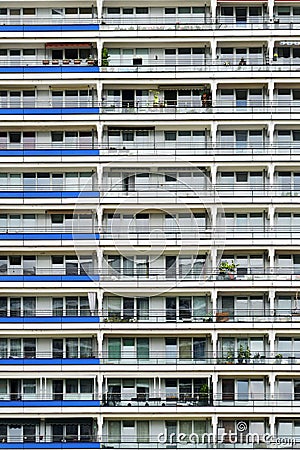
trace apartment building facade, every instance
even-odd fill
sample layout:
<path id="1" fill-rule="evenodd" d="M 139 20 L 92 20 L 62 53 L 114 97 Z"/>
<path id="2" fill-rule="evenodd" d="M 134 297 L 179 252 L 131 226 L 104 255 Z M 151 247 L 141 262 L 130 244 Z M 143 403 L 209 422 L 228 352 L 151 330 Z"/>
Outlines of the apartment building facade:
<path id="1" fill-rule="evenodd" d="M 300 448 L 300 307 L 298 293 L 300 282 L 300 78 L 300 4 L 290 0 L 220 0 L 176 2 L 105 0 L 48 0 L 0 1 L 0 447 L 10 449 L 179 448 Z"/>

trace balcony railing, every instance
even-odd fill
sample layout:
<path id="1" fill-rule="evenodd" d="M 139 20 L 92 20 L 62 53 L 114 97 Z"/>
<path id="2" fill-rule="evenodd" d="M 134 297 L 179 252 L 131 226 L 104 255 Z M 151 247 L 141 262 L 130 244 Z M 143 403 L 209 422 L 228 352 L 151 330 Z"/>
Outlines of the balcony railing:
<path id="1" fill-rule="evenodd" d="M 108 393 L 103 395 L 102 404 L 104 407 L 131 406 L 142 406 L 146 407 L 169 406 L 212 406 L 212 396 L 208 394 L 183 394 L 175 393 L 171 396 L 169 393 L 159 392 L 159 393 L 130 395 L 122 394 L 112 394 Z"/>
<path id="2" fill-rule="evenodd" d="M 296 156 L 300 156 L 300 146 L 296 145 L 282 145 L 276 144 L 272 145 L 260 143 L 256 144 L 243 143 L 243 145 L 226 144 L 196 143 L 198 142 L 180 143 L 172 143 L 164 141 L 155 140 L 138 144 L 134 142 L 106 143 L 74 144 L 62 143 L 58 144 L 52 143 L 47 144 L 35 143 L 30 144 L 24 143 L 15 144 L 5 143 L 0 143 L 0 157 L 13 156 L 19 156 L 23 157 L 44 155 L 45 156 L 87 156 L 91 155 L 100 156 L 122 155 L 127 156 L 162 156 L 170 158 L 172 156 L 202 156 L 202 155 L 214 157 L 219 156 L 223 158 L 229 155 L 247 156 L 282 155 L 286 157 Z"/>
<path id="3" fill-rule="evenodd" d="M 48 363 L 59 364 L 64 362 L 78 364 L 97 364 L 100 359 L 101 364 L 149 365 L 162 364 L 178 365 L 191 364 L 189 365 L 218 364 L 229 365 L 234 364 L 249 371 L 249 365 L 271 364 L 275 368 L 279 370 L 281 365 L 300 365 L 300 354 L 292 351 L 281 354 L 276 354 L 265 351 L 260 354 L 251 354 L 247 357 L 239 355 L 239 352 L 229 351 L 219 351 L 216 355 L 209 351 L 205 351 L 193 356 L 189 351 L 182 355 L 179 351 L 149 351 L 140 356 L 134 351 L 130 352 L 112 353 L 92 351 L 81 353 L 71 354 L 61 351 L 48 352 L 30 350 L 32 351 L 17 352 L 13 353 L 5 352 L 0 352 L 0 364 L 31 364 Z"/>
<path id="4" fill-rule="evenodd" d="M 234 29 L 239 30 L 263 30 L 300 29 L 300 24 L 299 19 L 292 16 L 283 19 L 279 18 L 260 17 L 255 19 L 249 18 L 242 21 L 237 21 L 233 18 L 218 17 L 214 22 L 209 16 L 196 17 L 190 16 L 180 17 L 173 16 L 164 19 L 162 15 L 158 17 L 150 17 L 140 18 L 142 17 L 125 18 L 119 15 L 115 19 L 111 17 L 104 17 L 100 24 L 101 31 L 117 31 L 121 30 L 132 31 L 144 31 L 148 30 L 169 31 L 189 31 L 198 30 L 207 31 L 211 30 L 220 31 L 230 30 Z"/>
<path id="5" fill-rule="evenodd" d="M 155 183 L 147 181 L 144 185 L 140 184 L 134 185 L 126 189 L 122 185 L 122 181 L 117 182 L 113 185 L 104 184 L 99 187 L 101 194 L 104 198 L 117 198 L 121 197 L 130 198 L 168 198 L 187 197 L 208 198 L 245 197 L 249 203 L 255 198 L 260 197 L 268 198 L 275 197 L 298 197 L 300 194 L 300 188 L 287 184 L 283 185 L 277 184 L 251 184 L 240 186 L 237 184 L 228 184 L 222 183 L 215 185 L 194 184 L 192 180 L 190 184 L 186 181 L 181 183 L 180 179 L 171 183 Z"/>
<path id="6" fill-rule="evenodd" d="M 38 59 L 24 59 L 20 58 L 16 60 L 12 58 L 0 60 L 0 72 L 12 70 L 12 72 L 20 73 L 25 72 L 45 71 L 54 72 L 68 72 L 81 71 L 96 72 L 101 71 L 102 73 L 109 72 L 134 73 L 148 73 L 155 72 L 160 73 L 164 72 L 168 73 L 195 72 L 232 72 L 237 71 L 254 73 L 264 71 L 285 71 L 299 71 L 300 63 L 289 59 L 278 60 L 269 62 L 249 60 L 245 65 L 241 66 L 238 61 L 234 61 L 230 59 L 226 60 L 225 58 L 213 60 L 207 57 L 202 62 L 196 61 L 177 63 L 160 62 L 156 60 L 147 60 L 138 65 L 115 63 L 109 62 L 109 65 L 101 67 L 101 62 L 96 59 L 54 59 L 50 58 Z"/>
<path id="7" fill-rule="evenodd" d="M 227 283 L 236 283 L 240 281 L 271 281 L 277 282 L 288 281 L 300 281 L 300 270 L 297 268 L 282 268 L 276 267 L 273 271 L 256 268 L 245 268 L 245 273 L 231 274 L 221 274 L 217 268 L 215 271 L 203 267 L 202 270 L 198 268 L 187 270 L 183 272 L 174 268 L 174 270 L 154 269 L 102 269 L 93 273 L 97 274 L 103 282 L 127 282 L 138 281 L 149 282 L 153 281 L 172 282 L 176 281 L 180 282 L 199 281 L 214 282 L 218 281 Z"/>
<path id="8" fill-rule="evenodd" d="M 198 407 L 209 406 L 222 407 L 235 407 L 248 406 L 253 408 L 270 407 L 300 407 L 300 398 L 292 393 L 285 395 L 277 394 L 273 395 L 269 394 L 226 394 L 207 394 L 197 393 L 183 394 L 178 392 L 171 395 L 164 392 L 130 395 L 122 394 L 107 394 L 102 397 L 102 405 L 105 407 L 124 407 L 128 406 L 147 407 L 166 407 L 185 406 Z"/>
<path id="9" fill-rule="evenodd" d="M 201 239 L 196 243 L 201 246 L 201 241 L 205 241 L 210 240 L 216 237 L 223 237 L 229 240 L 234 239 L 245 240 L 249 239 L 253 240 L 268 239 L 287 239 L 291 240 L 300 239 L 300 227 L 286 226 L 276 226 L 272 227 L 268 226 L 246 226 L 242 227 L 238 226 L 196 227 L 198 226 L 190 227 L 182 226 L 178 225 L 178 227 L 157 226 L 153 227 L 117 227 L 117 226 L 105 228 L 106 227 L 100 227 L 101 238 L 105 240 L 134 240 L 138 241 L 143 240 L 155 241 L 164 239 L 169 240 L 183 241 L 193 239 Z M 6 231 L 0 227 L 0 233 Z M 6 232 L 10 233 L 9 228 Z M 24 230 L 20 229 L 21 233 Z"/>
<path id="10" fill-rule="evenodd" d="M 234 322 L 258 323 L 265 322 L 287 322 L 300 321 L 300 310 L 296 309 L 286 310 L 281 310 L 277 309 L 272 313 L 264 311 L 260 309 L 256 310 L 252 309 L 248 311 L 235 309 L 234 311 L 230 311 L 222 309 L 215 311 L 209 310 L 205 313 L 201 313 L 197 310 L 189 309 L 178 311 L 167 309 L 154 309 L 129 312 L 127 311 L 113 312 L 105 310 L 101 311 L 97 309 L 78 309 L 74 308 L 57 310 L 53 309 L 34 309 L 29 311 L 20 308 L 20 310 L 0 310 L 0 321 L 41 321 L 50 319 L 57 322 L 72 321 L 72 319 L 80 319 L 83 321 L 95 320 L 103 323 L 115 324 L 126 323 L 175 323 L 210 323 L 215 322 L 219 323 Z"/>
<path id="11" fill-rule="evenodd" d="M 179 352 L 174 351 L 172 355 L 167 351 L 150 351 L 149 354 L 139 357 L 138 358 L 134 352 L 122 352 L 118 355 L 109 354 L 105 352 L 100 353 L 101 364 L 147 365 L 154 365 L 158 364 L 163 365 L 167 364 L 174 365 L 190 364 L 191 365 L 206 365 L 215 364 L 236 365 L 249 371 L 249 365 L 268 365 L 270 364 L 279 369 L 281 365 L 296 365 L 300 364 L 300 353 L 298 356 L 293 352 L 288 353 L 291 356 L 282 356 L 280 358 L 276 355 L 266 351 L 260 354 L 250 354 L 248 358 L 243 357 L 237 352 L 226 352 L 228 351 L 220 352 L 216 355 L 211 352 L 204 352 L 200 355 L 194 357 L 190 354 L 180 355 Z"/>
<path id="12" fill-rule="evenodd" d="M 30 407 L 30 402 L 41 402 L 45 401 L 50 402 L 57 401 L 61 402 L 94 401 L 99 401 L 103 398 L 99 394 L 93 393 L 74 393 L 70 394 L 66 393 L 54 393 L 46 392 L 39 394 L 24 394 L 21 392 L 19 393 L 14 393 L 0 394 L 0 407 L 3 406 L 3 402 L 7 402 L 8 406 L 10 402 L 20 402 L 20 407 L 25 401 Z"/>
<path id="13" fill-rule="evenodd" d="M 263 101 L 250 101 L 239 104 L 234 101 L 231 102 L 220 99 L 214 104 L 209 103 L 201 104 L 201 101 L 193 103 L 189 101 L 183 102 L 170 102 L 162 100 L 161 102 L 156 103 L 152 101 L 139 102 L 113 101 L 115 102 L 106 101 L 99 103 L 100 113 L 105 114 L 139 114 L 148 113 L 161 115 L 166 114 L 209 114 L 251 114 L 266 115 L 275 113 L 284 114 L 296 114 L 300 112 L 300 104 L 297 102 L 283 102 L 275 101 L 271 102 L 267 100 Z M 44 101 L 42 107 L 46 107 Z M 62 108 L 67 106 L 65 104 Z"/>
<path id="14" fill-rule="evenodd" d="M 0 435 L 1 448 L 12 449 L 18 448 L 19 449 L 39 449 L 43 448 L 48 449 L 83 449 L 98 449 L 103 448 L 102 442 L 100 445 L 99 437 L 84 435 L 79 436 L 77 435 L 67 435 L 63 436 L 53 435 L 36 435 L 24 434 L 23 437 L 14 436 Z M 15 422 L 11 426 L 13 429 Z M 63 426 L 63 424 L 57 424 Z"/>
<path id="15" fill-rule="evenodd" d="M 300 270 L 297 268 L 280 268 L 276 267 L 273 272 L 257 268 L 250 268 L 246 269 L 247 273 L 233 274 L 228 275 L 220 274 L 218 270 L 194 269 L 187 270 L 183 272 L 177 270 L 153 269 L 151 268 L 143 270 L 139 269 L 108 269 L 86 268 L 79 269 L 57 268 L 59 269 L 51 268 L 47 269 L 36 267 L 23 268 L 1 268 L 0 275 L 0 281 L 4 282 L 15 281 L 65 281 L 99 281 L 112 283 L 121 282 L 150 282 L 155 281 L 167 283 L 196 281 L 233 283 L 255 281 L 269 281 L 281 283 L 287 281 L 300 281 Z"/>
<path id="16" fill-rule="evenodd" d="M 207 104 L 203 106 L 200 101 L 194 104 L 190 102 L 176 103 L 168 104 L 168 102 L 159 103 L 147 102 L 125 102 L 69 101 L 55 103 L 38 100 L 34 100 L 26 104 L 22 103 L 10 104 L 3 101 L 0 105 L 0 114 L 6 114 L 10 115 L 15 114 L 82 114 L 116 114 L 121 115 L 140 114 L 157 114 L 161 115 L 170 114 L 194 114 L 199 115 L 216 114 L 263 115 L 263 119 L 267 115 L 275 114 L 275 113 L 288 115 L 299 114 L 300 110 L 300 104 L 289 102 L 250 102 L 243 105 L 239 105 L 234 102 L 225 102 L 219 101 L 214 105 L 210 106 Z"/>
<path id="17" fill-rule="evenodd" d="M 276 309 L 273 313 L 265 312 L 261 309 L 245 311 L 236 309 L 232 311 L 221 309 L 216 311 L 210 310 L 205 313 L 200 313 L 196 310 L 188 309 L 180 311 L 175 311 L 167 309 L 158 309 L 144 310 L 132 312 L 113 312 L 105 310 L 101 311 L 97 309 L 62 309 L 59 311 L 52 309 L 47 310 L 38 308 L 30 311 L 22 309 L 17 311 L 13 310 L 0 310 L 0 321 L 14 321 L 23 320 L 28 321 L 47 320 L 51 319 L 54 321 L 72 321 L 72 319 L 82 319 L 82 321 L 93 319 L 105 323 L 113 324 L 128 323 L 175 323 L 210 323 L 215 322 L 219 323 L 234 322 L 258 323 L 265 322 L 287 322 L 300 321 L 300 310 L 296 309 L 286 310 L 282 310 Z"/>
<path id="18" fill-rule="evenodd" d="M 161 73 L 202 72 L 245 72 L 254 73 L 263 71 L 272 72 L 276 71 L 287 72 L 299 71 L 300 63 L 295 62 L 288 60 L 279 61 L 269 63 L 263 62 L 256 62 L 249 61 L 246 65 L 242 66 L 236 61 L 226 60 L 223 57 L 223 60 L 207 60 L 202 63 L 197 62 L 177 64 L 175 63 L 160 63 L 157 61 L 147 61 L 139 65 L 127 64 L 115 64 L 111 63 L 104 68 L 100 68 L 100 72 L 142 73 L 150 73 L 154 72 Z M 2 65 L 0 62 L 0 72 Z"/>
<path id="19" fill-rule="evenodd" d="M 46 282 L 92 282 L 99 281 L 100 271 L 92 268 L 90 269 L 85 268 L 71 269 L 64 268 L 58 269 L 53 268 L 45 269 L 37 267 L 21 268 L 0 268 L 0 282 Z"/>
<path id="20" fill-rule="evenodd" d="M 210 309 L 206 312 L 199 313 L 199 311 L 191 309 L 185 309 L 180 311 L 176 311 L 169 309 L 154 309 L 129 312 L 123 311 L 118 312 L 107 311 L 99 312 L 100 320 L 106 323 L 133 323 L 137 322 L 142 323 L 174 323 L 196 323 L 200 322 L 205 323 L 210 323 L 215 322 L 219 323 L 234 322 L 256 323 L 267 322 L 287 322 L 300 321 L 300 310 L 296 309 L 289 310 L 281 310 L 277 309 L 272 313 L 258 309 L 249 309 L 248 311 L 236 309 L 232 311 L 221 309 L 214 311 Z"/>

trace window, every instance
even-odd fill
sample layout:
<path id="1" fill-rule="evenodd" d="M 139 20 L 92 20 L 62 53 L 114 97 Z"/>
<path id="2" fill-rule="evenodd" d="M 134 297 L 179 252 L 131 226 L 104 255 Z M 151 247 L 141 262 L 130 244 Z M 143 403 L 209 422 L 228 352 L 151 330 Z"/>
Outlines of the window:
<path id="1" fill-rule="evenodd" d="M 203 7 L 192 7 L 192 13 L 195 14 L 204 14 L 205 12 L 205 8 Z"/>
<path id="2" fill-rule="evenodd" d="M 165 8 L 165 14 L 174 14 L 175 16 L 176 12 L 176 9 L 174 8 Z"/>
<path id="3" fill-rule="evenodd" d="M 88 7 L 80 7 L 79 10 L 79 14 L 86 15 L 92 15 L 92 8 Z"/>
<path id="4" fill-rule="evenodd" d="M 108 8 L 107 9 L 107 13 L 110 14 L 118 14 L 119 16 L 120 12 L 120 8 L 116 7 L 110 7 Z"/>
<path id="5" fill-rule="evenodd" d="M 136 14 L 147 14 L 149 13 L 149 9 L 146 7 L 136 7 Z"/>
<path id="6" fill-rule="evenodd" d="M 34 56 L 35 54 L 35 49 L 23 49 L 23 56 Z"/>
<path id="7" fill-rule="evenodd" d="M 164 132 L 165 140 L 168 141 L 176 141 L 177 135 L 176 136 L 176 131 L 166 131 Z"/>
<path id="8" fill-rule="evenodd" d="M 76 8 L 65 8 L 65 14 L 67 15 L 72 14 L 70 15 L 74 15 L 78 14 L 78 9 Z"/>
<path id="9" fill-rule="evenodd" d="M 178 7 L 178 14 L 190 14 L 191 12 L 191 8 L 189 7 Z"/>
<path id="10" fill-rule="evenodd" d="M 35 15 L 36 13 L 36 12 L 35 8 L 23 8 L 23 15 Z"/>

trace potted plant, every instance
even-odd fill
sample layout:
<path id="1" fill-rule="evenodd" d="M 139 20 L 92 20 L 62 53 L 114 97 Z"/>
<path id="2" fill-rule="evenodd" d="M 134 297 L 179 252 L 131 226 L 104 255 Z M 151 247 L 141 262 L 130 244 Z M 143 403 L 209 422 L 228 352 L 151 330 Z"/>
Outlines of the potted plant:
<path id="1" fill-rule="evenodd" d="M 251 352 L 249 347 L 248 345 L 245 351 L 244 350 L 244 354 L 245 362 L 248 364 L 250 362 L 251 356 Z"/>
<path id="2" fill-rule="evenodd" d="M 245 353 L 243 345 L 240 345 L 238 352 L 238 363 L 241 364 L 243 363 L 245 355 Z"/>
<path id="3" fill-rule="evenodd" d="M 222 261 L 219 266 L 219 275 L 221 278 L 222 279 L 227 279 L 231 280 L 235 279 L 235 276 L 234 276 L 236 269 L 238 265 L 232 259 L 231 263 L 226 260 L 224 261 Z"/>
<path id="4" fill-rule="evenodd" d="M 213 316 L 212 312 L 210 312 L 206 314 L 203 318 L 203 322 L 207 322 L 205 323 L 211 322 L 213 321 L 213 317 L 211 316 Z"/>
<path id="5" fill-rule="evenodd" d="M 104 47 L 102 50 L 102 56 L 101 63 L 102 67 L 107 67 L 109 64 L 109 56 L 108 49 Z"/>
<path id="6" fill-rule="evenodd" d="M 280 364 L 282 360 L 283 355 L 279 353 L 275 356 L 275 358 L 277 363 Z"/>
<path id="7" fill-rule="evenodd" d="M 200 386 L 199 395 L 199 404 L 202 405 L 208 405 L 209 401 L 209 388 L 208 384 L 205 383 Z"/>
<path id="8" fill-rule="evenodd" d="M 255 353 L 253 357 L 254 361 L 254 363 L 258 363 L 261 357 L 260 353 Z"/>
<path id="9" fill-rule="evenodd" d="M 234 360 L 234 355 L 232 351 L 228 351 L 227 353 L 226 360 L 226 364 L 233 364 Z"/>

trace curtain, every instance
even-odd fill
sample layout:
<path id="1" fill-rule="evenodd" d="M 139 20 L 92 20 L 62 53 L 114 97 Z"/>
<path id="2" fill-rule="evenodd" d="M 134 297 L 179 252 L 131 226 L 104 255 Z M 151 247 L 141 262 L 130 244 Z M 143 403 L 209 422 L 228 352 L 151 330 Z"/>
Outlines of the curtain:
<path id="1" fill-rule="evenodd" d="M 96 292 L 89 292 L 88 294 L 88 298 L 89 306 L 91 313 L 91 315 L 93 315 L 95 314 L 96 304 Z"/>
<path id="2" fill-rule="evenodd" d="M 192 357 L 192 342 L 190 338 L 180 338 L 179 341 L 179 358 L 182 359 L 191 359 Z"/>

